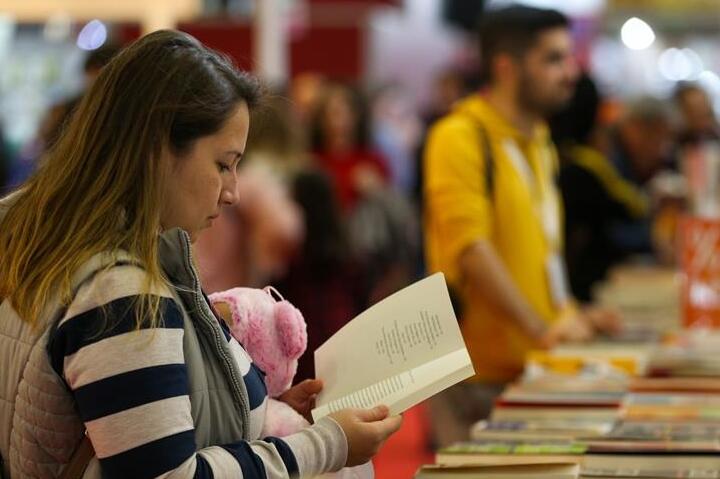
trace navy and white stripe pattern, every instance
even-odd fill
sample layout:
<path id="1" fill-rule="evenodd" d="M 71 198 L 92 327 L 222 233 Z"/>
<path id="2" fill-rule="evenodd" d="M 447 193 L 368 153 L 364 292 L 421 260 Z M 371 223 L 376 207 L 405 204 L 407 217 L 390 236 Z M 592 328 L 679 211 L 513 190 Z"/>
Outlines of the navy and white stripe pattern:
<path id="1" fill-rule="evenodd" d="M 286 441 L 276 438 L 211 447 L 196 452 L 187 372 L 183 354 L 183 317 L 168 291 L 153 291 L 161 300 L 162 323 L 156 328 L 136 328 L 136 306 L 144 281 L 144 272 L 135 266 L 122 265 L 100 273 L 79 291 L 51 338 L 48 346 L 53 367 L 65 379 L 73 394 L 80 414 L 101 464 L 104 478 L 190 477 L 201 478 L 255 478 L 294 477 L 298 475 L 298 460 Z M 255 366 L 240 344 L 227 334 L 227 338 L 247 387 L 251 408 L 249 430 L 252 438 L 258 438 L 263 425 L 267 396 L 262 372 Z"/>

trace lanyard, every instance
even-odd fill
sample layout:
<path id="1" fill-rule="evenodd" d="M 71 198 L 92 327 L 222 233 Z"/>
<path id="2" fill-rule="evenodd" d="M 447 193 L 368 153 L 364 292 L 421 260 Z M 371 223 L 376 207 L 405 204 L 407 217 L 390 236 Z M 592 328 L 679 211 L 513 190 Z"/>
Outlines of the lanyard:
<path id="1" fill-rule="evenodd" d="M 533 199 L 533 207 L 536 218 L 542 227 L 545 237 L 553 252 L 559 251 L 561 243 L 559 208 L 557 193 L 552 186 L 550 175 L 552 160 L 550 153 L 546 148 L 542 155 L 542 161 L 538 166 L 538 171 L 534 172 L 529 160 L 525 156 L 513 139 L 506 139 L 503 143 L 503 147 L 517 173 L 526 184 Z"/>

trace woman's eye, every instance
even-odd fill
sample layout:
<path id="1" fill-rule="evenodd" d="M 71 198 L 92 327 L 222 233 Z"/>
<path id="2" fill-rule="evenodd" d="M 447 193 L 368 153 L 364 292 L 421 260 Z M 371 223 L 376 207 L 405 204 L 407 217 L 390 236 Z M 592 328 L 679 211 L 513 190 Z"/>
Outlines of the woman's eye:
<path id="1" fill-rule="evenodd" d="M 225 172 L 230 171 L 231 167 L 227 165 L 219 162 L 218 165 L 218 167 L 221 172 Z"/>

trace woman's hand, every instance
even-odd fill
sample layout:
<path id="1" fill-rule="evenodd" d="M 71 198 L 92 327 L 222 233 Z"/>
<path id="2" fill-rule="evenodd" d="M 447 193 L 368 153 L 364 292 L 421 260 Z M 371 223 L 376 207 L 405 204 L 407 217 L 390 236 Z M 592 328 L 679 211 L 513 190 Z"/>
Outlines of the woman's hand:
<path id="1" fill-rule="evenodd" d="M 315 399 L 323 387 L 322 381 L 317 379 L 308 379 L 292 387 L 282 394 L 277 399 L 287 404 L 304 417 L 308 422 L 312 423 L 311 412 L 315 405 Z"/>
<path id="2" fill-rule="evenodd" d="M 348 455 L 346 466 L 350 467 L 366 463 L 373 457 L 388 438 L 399 429 L 402 423 L 402 416 L 389 416 L 389 409 L 385 406 L 378 406 L 371 409 L 344 409 L 328 416 L 337 422 L 344 431 L 348 444 Z"/>

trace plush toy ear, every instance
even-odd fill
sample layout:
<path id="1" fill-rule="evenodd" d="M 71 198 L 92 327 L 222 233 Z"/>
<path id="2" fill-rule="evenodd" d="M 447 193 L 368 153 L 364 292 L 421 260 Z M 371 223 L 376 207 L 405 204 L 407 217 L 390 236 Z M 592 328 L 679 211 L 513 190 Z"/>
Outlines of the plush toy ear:
<path id="1" fill-rule="evenodd" d="M 272 286 L 267 286 L 262 290 L 271 297 L 276 302 L 280 302 L 284 301 L 284 298 L 277 289 Z"/>
<path id="2" fill-rule="evenodd" d="M 300 311 L 287 301 L 279 301 L 275 306 L 275 325 L 280 341 L 280 346 L 283 353 L 288 359 L 293 360 L 297 359 L 304 353 L 307 346 L 307 334 L 305 321 Z"/>

